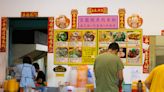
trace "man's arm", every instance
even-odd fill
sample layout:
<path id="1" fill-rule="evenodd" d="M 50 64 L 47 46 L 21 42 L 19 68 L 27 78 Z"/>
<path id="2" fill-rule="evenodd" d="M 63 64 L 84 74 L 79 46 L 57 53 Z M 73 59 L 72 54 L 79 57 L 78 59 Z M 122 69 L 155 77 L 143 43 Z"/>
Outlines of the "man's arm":
<path id="1" fill-rule="evenodd" d="M 123 80 L 123 71 L 121 70 L 118 71 L 119 84 L 118 86 L 121 87 Z"/>
<path id="2" fill-rule="evenodd" d="M 95 78 L 96 78 L 96 58 L 93 66 L 93 70 Z"/>
<path id="3" fill-rule="evenodd" d="M 95 73 L 95 64 L 94 62 L 93 70 Z"/>
<path id="4" fill-rule="evenodd" d="M 117 73 L 119 81 L 118 87 L 121 87 L 122 86 L 123 78 L 123 71 L 124 67 L 123 63 L 119 57 L 118 66 L 118 72 Z"/>

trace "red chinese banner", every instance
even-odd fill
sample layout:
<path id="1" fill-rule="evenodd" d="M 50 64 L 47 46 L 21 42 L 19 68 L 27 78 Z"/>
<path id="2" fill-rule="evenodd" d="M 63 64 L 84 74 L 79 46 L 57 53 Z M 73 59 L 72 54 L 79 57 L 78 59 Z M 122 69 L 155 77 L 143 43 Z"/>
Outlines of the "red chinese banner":
<path id="1" fill-rule="evenodd" d="M 106 7 L 88 7 L 87 10 L 87 14 L 107 14 L 108 12 L 108 8 Z"/>
<path id="2" fill-rule="evenodd" d="M 54 32 L 54 17 L 49 17 L 48 20 L 48 53 L 53 53 L 53 44 L 54 40 L 53 42 Z"/>
<path id="3" fill-rule="evenodd" d="M 6 52 L 6 38 L 7 24 L 7 17 L 2 17 L 1 20 L 1 39 L 0 48 L 0 52 Z"/>
<path id="4" fill-rule="evenodd" d="M 143 49 L 143 52 L 145 56 L 143 67 L 143 73 L 149 73 L 149 68 L 150 60 L 149 55 L 150 57 L 150 52 L 149 48 L 147 49 Z M 148 36 L 143 36 L 143 43 L 149 45 L 150 39 L 150 37 Z"/>
<path id="5" fill-rule="evenodd" d="M 38 17 L 38 12 L 21 12 L 21 17 Z"/>

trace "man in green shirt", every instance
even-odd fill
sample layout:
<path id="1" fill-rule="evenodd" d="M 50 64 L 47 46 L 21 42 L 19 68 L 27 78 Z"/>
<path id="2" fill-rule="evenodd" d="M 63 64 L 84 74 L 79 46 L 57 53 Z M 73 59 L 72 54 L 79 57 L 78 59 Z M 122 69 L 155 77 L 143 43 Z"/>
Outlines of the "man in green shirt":
<path id="1" fill-rule="evenodd" d="M 109 45 L 107 53 L 104 53 L 97 56 L 95 60 L 94 69 L 96 81 L 96 92 L 119 92 L 119 86 L 120 88 L 123 80 L 123 71 L 122 71 L 124 67 L 124 66 L 121 60 L 117 55 L 117 54 L 119 50 L 119 45 L 116 43 L 114 42 Z"/>

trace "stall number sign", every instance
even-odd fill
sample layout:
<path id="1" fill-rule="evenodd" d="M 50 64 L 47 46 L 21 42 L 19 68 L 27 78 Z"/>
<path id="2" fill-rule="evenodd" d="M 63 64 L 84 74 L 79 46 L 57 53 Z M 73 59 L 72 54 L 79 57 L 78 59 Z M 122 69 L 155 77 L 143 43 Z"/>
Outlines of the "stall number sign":
<path id="1" fill-rule="evenodd" d="M 62 66 L 58 65 L 60 66 L 58 66 L 53 69 L 55 73 L 56 72 L 66 72 L 66 68 Z"/>

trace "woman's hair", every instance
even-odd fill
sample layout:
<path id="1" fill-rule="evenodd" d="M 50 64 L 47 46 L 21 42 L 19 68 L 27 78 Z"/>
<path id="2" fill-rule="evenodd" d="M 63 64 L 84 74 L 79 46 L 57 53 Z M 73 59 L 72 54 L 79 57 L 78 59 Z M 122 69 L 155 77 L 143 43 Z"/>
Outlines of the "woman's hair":
<path id="1" fill-rule="evenodd" d="M 40 68 L 38 63 L 33 63 L 33 66 L 36 67 L 34 68 L 39 70 Z"/>
<path id="2" fill-rule="evenodd" d="M 108 49 L 115 50 L 117 50 L 117 53 L 119 51 L 119 47 L 118 43 L 114 42 L 110 44 L 109 43 Z"/>
<path id="3" fill-rule="evenodd" d="M 32 64 L 32 61 L 31 57 L 27 56 L 24 56 L 23 59 L 23 63 Z"/>

